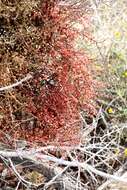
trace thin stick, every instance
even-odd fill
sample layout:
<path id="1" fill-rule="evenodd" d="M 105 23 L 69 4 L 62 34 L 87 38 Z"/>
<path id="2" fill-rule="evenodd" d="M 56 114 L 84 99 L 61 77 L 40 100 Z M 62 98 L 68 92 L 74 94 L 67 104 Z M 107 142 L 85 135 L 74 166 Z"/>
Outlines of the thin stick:
<path id="1" fill-rule="evenodd" d="M 53 185 L 53 183 L 58 177 L 62 176 L 62 175 L 68 168 L 68 166 L 67 166 L 63 169 L 56 175 L 48 182 L 45 184 L 43 188 L 44 188 L 44 190 L 48 188 L 52 183 Z"/>
<path id="2" fill-rule="evenodd" d="M 3 87 L 0 88 L 0 92 L 3 91 L 9 90 L 15 87 L 20 85 L 24 82 L 27 81 L 32 78 L 32 75 L 31 74 L 27 74 L 27 76 L 19 81 L 11 85 L 10 85 Z"/>
<path id="3" fill-rule="evenodd" d="M 33 185 L 37 187 L 37 185 L 32 183 L 32 182 L 27 181 L 19 174 L 14 165 L 10 158 L 9 159 L 10 165 L 16 175 L 19 179 L 19 180 L 28 185 L 31 186 Z"/>

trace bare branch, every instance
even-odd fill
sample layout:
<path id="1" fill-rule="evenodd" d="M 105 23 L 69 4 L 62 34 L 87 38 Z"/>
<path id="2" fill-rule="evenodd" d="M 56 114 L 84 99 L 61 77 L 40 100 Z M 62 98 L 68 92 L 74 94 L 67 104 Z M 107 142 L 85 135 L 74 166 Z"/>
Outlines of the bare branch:
<path id="1" fill-rule="evenodd" d="M 4 157 L 18 157 L 19 155 L 23 158 L 25 158 L 40 164 L 44 162 L 50 162 L 48 161 L 55 163 L 59 165 L 64 165 L 70 167 L 76 167 L 81 168 L 89 172 L 91 172 L 102 177 L 107 178 L 105 179 L 110 179 L 114 181 L 122 182 L 127 183 L 127 180 L 125 178 L 121 177 L 120 177 L 103 172 L 84 162 L 72 161 L 68 161 L 61 158 L 60 159 L 56 157 L 51 156 L 42 154 L 41 153 L 37 153 L 33 154 L 33 150 L 32 152 L 28 151 L 21 151 L 17 153 L 18 152 L 12 151 L 0 151 L 0 155 Z"/>
<path id="2" fill-rule="evenodd" d="M 19 81 L 11 85 L 10 85 L 3 87 L 0 88 L 0 91 L 7 91 L 15 87 L 20 85 L 24 82 L 27 81 L 32 78 L 32 75 L 31 74 L 27 74 L 27 76 Z"/>

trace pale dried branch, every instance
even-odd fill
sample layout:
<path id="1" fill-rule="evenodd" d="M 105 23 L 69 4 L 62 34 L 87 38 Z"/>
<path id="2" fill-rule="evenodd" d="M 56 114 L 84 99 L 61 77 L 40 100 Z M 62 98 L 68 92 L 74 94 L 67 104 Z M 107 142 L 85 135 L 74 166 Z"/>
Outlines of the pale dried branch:
<path id="1" fill-rule="evenodd" d="M 103 172 L 88 164 L 84 162 L 75 161 L 71 161 L 65 160 L 64 159 L 51 156 L 42 154 L 41 153 L 37 153 L 33 154 L 33 150 L 32 152 L 28 151 L 18 151 L 18 153 L 14 151 L 0 151 L 0 155 L 4 157 L 19 157 L 20 154 L 20 157 L 33 161 L 40 164 L 46 162 L 56 163 L 58 165 L 62 165 L 70 167 L 74 167 L 81 168 L 89 172 L 93 172 L 91 173 L 98 175 L 107 179 L 110 179 L 114 181 L 122 182 L 127 183 L 127 180 L 122 177 L 120 177 Z"/>
<path id="2" fill-rule="evenodd" d="M 32 75 L 30 74 L 26 74 L 28 75 L 19 81 L 13 84 L 3 87 L 0 88 L 0 92 L 3 91 L 7 91 L 13 89 L 13 88 L 18 86 L 22 84 L 22 83 L 27 81 L 32 78 Z"/>

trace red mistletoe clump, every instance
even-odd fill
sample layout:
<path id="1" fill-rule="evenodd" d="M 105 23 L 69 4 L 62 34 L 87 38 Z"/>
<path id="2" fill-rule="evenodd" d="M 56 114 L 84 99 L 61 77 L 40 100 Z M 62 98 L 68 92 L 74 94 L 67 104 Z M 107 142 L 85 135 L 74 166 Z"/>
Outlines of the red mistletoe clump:
<path id="1" fill-rule="evenodd" d="M 95 84 L 89 71 L 90 62 L 88 58 L 84 52 L 77 51 L 74 46 L 74 42 L 78 35 L 81 35 L 79 29 L 72 26 L 76 23 L 75 22 L 83 24 L 87 21 L 85 17 L 78 7 L 74 6 L 61 6 L 58 0 L 54 1 L 43 1 L 42 6 L 39 12 L 32 12 L 32 20 L 38 22 L 42 19 L 44 24 L 41 34 L 43 37 L 43 46 L 38 48 L 38 53 L 42 58 L 42 65 L 40 70 L 34 73 L 34 77 L 30 84 L 31 84 L 31 88 L 28 93 L 29 101 L 27 109 L 30 112 L 36 117 L 40 124 L 34 128 L 34 135 L 28 131 L 26 135 L 29 140 L 34 140 L 38 142 L 54 143 L 63 144 L 69 144 L 73 145 L 78 143 L 80 139 L 81 127 L 81 122 L 79 114 L 81 109 L 83 109 L 90 114 L 95 114 L 95 108 L 93 102 L 95 96 L 95 92 L 94 90 Z M 43 56 L 48 58 L 44 60 Z M 85 32 L 82 34 L 85 35 Z"/>
<path id="2" fill-rule="evenodd" d="M 65 3 L 65 1 L 53 0 L 43 0 L 39 10 L 33 10 L 30 17 L 30 20 L 37 29 L 38 41 L 37 40 L 36 50 L 32 47 L 31 43 L 27 42 L 27 59 L 30 55 L 40 61 L 36 69 L 30 70 L 32 63 L 30 61 L 26 72 L 30 71 L 33 77 L 29 83 L 25 84 L 21 87 L 17 87 L 17 91 L 21 92 L 22 96 L 26 102 L 26 112 L 31 114 L 35 117 L 36 122 L 16 130 L 13 134 L 16 139 L 24 138 L 31 141 L 49 144 L 53 143 L 59 145 L 74 145 L 79 143 L 82 126 L 82 123 L 80 117 L 80 111 L 83 110 L 92 116 L 95 114 L 96 110 L 94 102 L 96 96 L 95 91 L 96 84 L 93 79 L 90 70 L 90 61 L 84 51 L 77 50 L 75 46 L 75 40 L 80 36 L 84 37 L 88 36 L 87 28 L 88 26 L 88 18 L 84 13 L 84 9 L 82 9 L 82 4 L 77 4 Z M 83 28 L 76 27 L 77 23 Z"/>

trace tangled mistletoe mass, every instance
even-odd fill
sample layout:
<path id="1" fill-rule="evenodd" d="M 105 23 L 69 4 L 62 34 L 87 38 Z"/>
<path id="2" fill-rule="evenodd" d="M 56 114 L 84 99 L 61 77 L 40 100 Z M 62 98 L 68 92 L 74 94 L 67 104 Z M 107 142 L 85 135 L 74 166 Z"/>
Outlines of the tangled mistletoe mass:
<path id="1" fill-rule="evenodd" d="M 40 42 L 33 58 L 39 57 L 40 60 L 38 65 L 31 71 L 32 63 L 29 59 L 29 64 L 25 65 L 25 73 L 31 73 L 33 77 L 30 81 L 23 85 L 18 87 L 15 89 L 18 94 L 21 94 L 25 102 L 25 106 L 23 109 L 25 113 L 32 115 L 33 119 L 32 123 L 29 119 L 26 124 L 19 123 L 16 128 L 11 127 L 9 134 L 15 139 L 25 139 L 29 141 L 60 144 L 73 145 L 79 143 L 82 124 L 80 117 L 80 111 L 83 110 L 91 115 L 95 114 L 95 107 L 94 102 L 95 96 L 95 83 L 90 72 L 90 62 L 84 51 L 78 50 L 76 49 L 75 44 L 76 39 L 80 36 L 87 38 L 88 32 L 87 30 L 89 22 L 88 16 L 85 12 L 85 5 L 73 3 L 73 4 L 65 3 L 65 1 L 53 0 L 43 0 L 38 10 L 32 10 L 30 18 L 29 18 L 32 23 L 39 31 Z M 27 51 L 31 54 L 30 42 Z M 4 127 L 3 131 L 6 132 L 7 128 Z"/>

